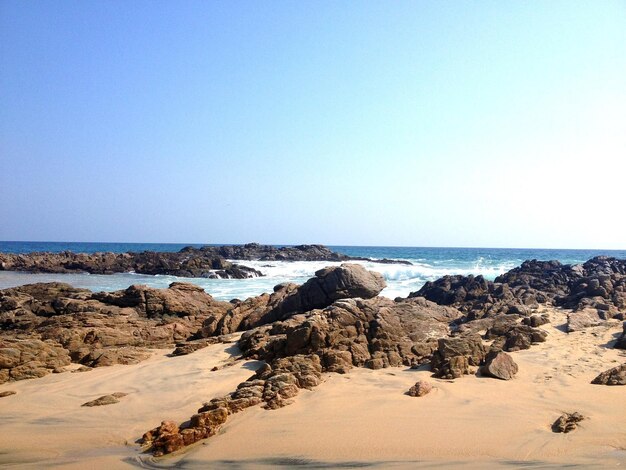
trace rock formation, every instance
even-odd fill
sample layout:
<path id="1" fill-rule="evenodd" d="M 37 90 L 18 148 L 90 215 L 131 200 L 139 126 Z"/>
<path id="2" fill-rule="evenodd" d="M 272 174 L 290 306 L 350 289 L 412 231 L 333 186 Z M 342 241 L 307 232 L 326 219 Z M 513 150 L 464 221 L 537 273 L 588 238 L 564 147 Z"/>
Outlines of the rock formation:
<path id="1" fill-rule="evenodd" d="M 126 272 L 153 275 L 170 275 L 182 277 L 225 278 L 241 279 L 262 276 L 261 271 L 242 265 L 233 263 L 227 260 L 298 261 L 345 261 L 354 260 L 369 261 L 379 263 L 412 264 L 408 261 L 383 259 L 379 260 L 360 257 L 352 257 L 334 252 L 321 245 L 304 245 L 277 248 L 273 246 L 251 243 L 245 245 L 205 246 L 201 248 L 186 247 L 178 252 L 159 252 L 97 253 L 89 254 L 66 251 L 59 253 L 40 253 L 16 254 L 0 253 L 0 270 L 55 273 L 85 272 L 93 274 L 108 274 Z"/>
<path id="2" fill-rule="evenodd" d="M 0 383 L 12 380 L 40 377 L 74 362 L 93 367 L 135 363 L 150 356 L 144 348 L 155 347 L 167 347 L 190 338 L 201 326 L 206 317 L 217 312 L 225 313 L 232 305 L 226 302 L 216 301 L 199 287 L 190 284 L 174 283 L 167 289 L 154 289 L 143 286 L 132 286 L 125 290 L 107 293 L 94 293 L 85 289 L 78 289 L 62 283 L 45 283 L 28 285 L 0 291 Z"/>

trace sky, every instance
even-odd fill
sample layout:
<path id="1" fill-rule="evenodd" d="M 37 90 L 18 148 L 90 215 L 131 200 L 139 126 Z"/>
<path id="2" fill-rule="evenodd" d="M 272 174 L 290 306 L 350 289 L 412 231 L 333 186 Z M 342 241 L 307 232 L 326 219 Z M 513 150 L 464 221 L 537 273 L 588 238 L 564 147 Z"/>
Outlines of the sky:
<path id="1" fill-rule="evenodd" d="M 622 1 L 267 1 L 60 1 L 0 0 L 0 240 L 219 243 L 251 242 L 291 244 L 625 249 L 626 243 L 626 3 Z"/>

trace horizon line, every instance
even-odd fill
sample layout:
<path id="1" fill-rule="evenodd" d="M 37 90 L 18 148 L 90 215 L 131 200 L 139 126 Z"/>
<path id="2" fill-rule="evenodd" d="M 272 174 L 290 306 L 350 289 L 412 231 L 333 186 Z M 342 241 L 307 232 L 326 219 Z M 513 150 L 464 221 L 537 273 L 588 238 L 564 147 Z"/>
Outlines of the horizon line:
<path id="1" fill-rule="evenodd" d="M 494 246 L 490 247 L 482 246 L 454 246 L 400 245 L 352 245 L 325 243 L 265 243 L 253 241 L 242 243 L 220 243 L 198 242 L 163 242 L 109 241 L 69 241 L 65 240 L 61 241 L 51 240 L 0 240 L 0 243 L 41 243 L 74 244 L 125 244 L 130 245 L 134 244 L 141 245 L 151 244 L 158 245 L 180 245 L 191 246 L 195 245 L 212 246 L 226 246 L 243 245 L 252 243 L 280 247 L 287 246 L 310 245 L 320 245 L 328 247 L 380 248 L 402 248 L 435 249 L 474 249 L 478 250 L 482 249 L 487 250 L 499 249 L 504 250 L 539 250 L 543 251 L 556 250 L 587 251 L 626 251 L 626 248 L 567 248 L 561 247 L 557 248 L 553 247 L 503 247 Z"/>

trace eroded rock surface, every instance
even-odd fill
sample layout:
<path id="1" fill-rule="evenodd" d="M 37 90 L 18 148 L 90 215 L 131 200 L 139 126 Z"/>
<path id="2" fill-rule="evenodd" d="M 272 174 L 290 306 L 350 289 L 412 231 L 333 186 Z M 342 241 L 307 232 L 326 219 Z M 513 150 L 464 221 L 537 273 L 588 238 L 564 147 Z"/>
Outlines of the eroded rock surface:
<path id="1" fill-rule="evenodd" d="M 591 382 L 592 384 L 607 385 L 626 385 L 626 363 L 625 363 L 618 366 L 608 370 L 600 374 Z"/>
<path id="2" fill-rule="evenodd" d="M 574 430 L 578 427 L 578 423 L 585 419 L 581 414 L 577 412 L 571 413 L 564 413 L 553 423 L 552 428 L 553 432 L 560 433 L 568 433 Z"/>
<path id="3" fill-rule="evenodd" d="M 107 293 L 94 293 L 85 289 L 77 289 L 61 282 L 29 285 L 0 291 L 0 383 L 12 380 L 40 377 L 74 362 L 91 367 L 137 363 L 151 355 L 145 348 L 163 348 L 188 339 L 198 331 L 206 317 L 217 312 L 225 313 L 231 307 L 230 303 L 216 301 L 199 287 L 190 284 L 174 283 L 167 289 L 154 289 L 143 286 L 132 286 L 122 291 Z"/>

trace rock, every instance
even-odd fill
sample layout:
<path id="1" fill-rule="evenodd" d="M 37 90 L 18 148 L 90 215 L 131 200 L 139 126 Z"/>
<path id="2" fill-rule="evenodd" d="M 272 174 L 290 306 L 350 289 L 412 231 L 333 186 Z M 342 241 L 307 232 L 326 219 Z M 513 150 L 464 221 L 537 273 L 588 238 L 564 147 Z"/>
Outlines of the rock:
<path id="1" fill-rule="evenodd" d="M 568 433 L 576 429 L 579 423 L 585 419 L 579 412 L 575 412 L 573 413 L 564 413 L 553 423 L 552 427 L 552 431 L 558 433 Z"/>
<path id="2" fill-rule="evenodd" d="M 8 397 L 9 396 L 14 395 L 18 392 L 12 391 L 4 391 L 0 392 L 0 398 Z"/>
<path id="3" fill-rule="evenodd" d="M 433 353 L 431 365 L 435 377 L 450 379 L 458 378 L 471 373 L 470 366 L 478 367 L 485 357 L 486 350 L 479 335 L 469 333 L 455 337 L 445 338 L 439 339 L 437 350 Z"/>
<path id="4" fill-rule="evenodd" d="M 429 393 L 433 389 L 432 385 L 428 382 L 420 380 L 408 390 L 407 395 L 414 397 L 421 397 Z"/>
<path id="5" fill-rule="evenodd" d="M 498 352 L 493 352 L 488 354 L 485 360 L 485 364 L 481 367 L 480 372 L 484 375 L 504 380 L 511 380 L 518 371 L 518 367 L 511 356 L 504 352 L 500 351 Z"/>
<path id="6" fill-rule="evenodd" d="M 592 384 L 609 385 L 626 385 L 626 363 L 625 363 L 618 366 L 608 370 L 600 374 L 591 382 Z"/>
<path id="7" fill-rule="evenodd" d="M 176 349 L 172 353 L 173 356 L 178 356 L 190 354 L 196 351 L 207 347 L 210 345 L 218 343 L 219 339 L 215 337 L 210 338 L 204 338 L 197 340 L 190 341 L 176 344 Z"/>
<path id="8" fill-rule="evenodd" d="M 567 328 L 568 332 L 580 331 L 586 328 L 601 325 L 604 321 L 594 309 L 586 309 L 574 312 L 567 315 Z"/>
<path id="9" fill-rule="evenodd" d="M 127 395 L 127 393 L 118 392 L 111 394 L 102 396 L 94 400 L 85 403 L 80 406 L 86 407 L 90 407 L 108 405 L 118 403 L 119 399 Z"/>
<path id="10" fill-rule="evenodd" d="M 66 251 L 59 253 L 40 253 L 18 254 L 0 253 L 0 270 L 59 273 L 84 272 L 95 274 L 107 274 L 129 272 L 152 275 L 170 275 L 182 277 L 225 278 L 241 279 L 263 276 L 260 271 L 227 260 L 250 260 L 333 261 L 364 260 L 369 262 L 412 264 L 408 261 L 396 260 L 376 260 L 367 258 L 351 257 L 333 252 L 322 245 L 303 245 L 277 248 L 272 246 L 251 243 L 244 245 L 215 247 L 207 246 L 200 248 L 186 247 L 178 252 L 161 252 L 99 253 L 89 254 Z"/>
<path id="11" fill-rule="evenodd" d="M 381 275 L 354 264 L 341 264 L 343 265 L 323 269 L 316 272 L 315 276 L 302 285 L 288 284 L 277 285 L 271 295 L 264 294 L 237 304 L 224 315 L 214 315 L 205 320 L 201 331 L 198 336 L 222 335 L 253 328 L 278 321 L 283 321 L 296 314 L 327 307 L 337 300 L 358 297 L 366 299 L 375 297 L 386 285 Z"/>
<path id="12" fill-rule="evenodd" d="M 149 348 L 165 348 L 189 339 L 196 333 L 209 315 L 222 315 L 232 307 L 231 303 L 217 301 L 198 286 L 185 283 L 172 283 L 168 289 L 156 289 L 135 285 L 121 291 L 94 293 L 85 289 L 77 289 L 63 283 L 41 283 L 0 290 L 0 382 L 40 377 L 54 370 L 59 371 L 72 362 L 94 367 L 122 364 L 134 364 L 150 356 Z"/>
<path id="13" fill-rule="evenodd" d="M 0 383 L 12 380 L 19 380 L 42 377 L 52 372 L 53 369 L 70 364 L 70 358 L 67 351 L 54 341 L 42 341 L 38 339 L 19 339 L 0 337 L 0 371 L 5 370 L 4 374 L 0 375 Z"/>
<path id="14" fill-rule="evenodd" d="M 82 366 L 78 368 L 71 371 L 73 373 L 80 373 L 92 371 L 94 369 L 91 367 L 86 366 Z"/>
<path id="15" fill-rule="evenodd" d="M 527 317 L 522 319 L 522 323 L 527 326 L 529 326 L 535 328 L 542 325 L 546 324 L 550 322 L 548 315 L 533 315 L 529 317 Z"/>
<path id="16" fill-rule="evenodd" d="M 623 326 L 623 331 L 621 335 L 617 340 L 614 346 L 614 348 L 619 349 L 626 349 L 626 322 L 624 322 L 622 326 Z"/>

